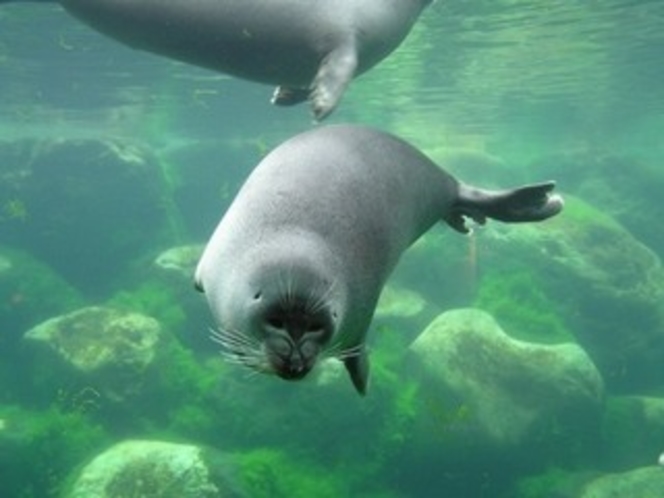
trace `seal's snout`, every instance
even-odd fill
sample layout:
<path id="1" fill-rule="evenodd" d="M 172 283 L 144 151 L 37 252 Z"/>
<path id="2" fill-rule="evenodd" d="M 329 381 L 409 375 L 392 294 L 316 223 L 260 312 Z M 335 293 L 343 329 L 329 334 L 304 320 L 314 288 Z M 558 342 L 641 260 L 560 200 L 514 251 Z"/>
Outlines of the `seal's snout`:
<path id="1" fill-rule="evenodd" d="M 303 378 L 313 369 L 323 345 L 329 340 L 329 320 L 325 313 L 320 311 L 313 313 L 300 303 L 291 303 L 285 307 L 281 302 L 277 307 L 269 309 L 264 318 L 263 327 L 265 333 L 264 346 L 271 371 L 276 375 L 287 380 L 298 380 Z"/>
<path id="2" fill-rule="evenodd" d="M 267 357 L 273 372 L 278 376 L 287 380 L 298 380 L 304 378 L 313 367 L 316 360 L 316 353 L 309 347 L 302 348 L 302 345 L 296 344 L 289 336 L 274 334 L 266 340 L 265 344 L 267 351 Z"/>
<path id="3" fill-rule="evenodd" d="M 278 376 L 284 379 L 289 380 L 299 380 L 305 377 L 309 373 L 310 369 L 305 366 L 301 361 L 287 361 L 282 364 L 282 368 L 276 372 Z"/>

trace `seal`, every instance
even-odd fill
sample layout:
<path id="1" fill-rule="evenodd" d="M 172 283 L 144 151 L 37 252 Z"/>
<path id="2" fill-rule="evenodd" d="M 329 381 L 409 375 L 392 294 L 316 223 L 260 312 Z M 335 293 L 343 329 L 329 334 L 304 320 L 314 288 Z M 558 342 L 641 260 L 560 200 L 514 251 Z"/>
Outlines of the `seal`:
<path id="1" fill-rule="evenodd" d="M 461 183 L 412 146 L 396 137 L 364 126 L 338 125 L 318 128 L 293 137 L 269 153 L 252 172 L 223 217 L 206 246 L 195 273 L 196 287 L 204 293 L 217 325 L 213 335 L 228 360 L 289 380 L 305 378 L 320 358 L 335 357 L 342 360 L 358 393 L 366 393 L 369 371 L 366 337 L 382 287 L 404 251 L 440 219 L 461 233 L 467 233 L 466 218 L 482 223 L 491 218 L 505 222 L 524 222 L 544 220 L 560 212 L 563 206 L 562 198 L 552 193 L 554 181 L 492 192 Z"/>
<path id="2" fill-rule="evenodd" d="M 253 81 L 278 85 L 271 100 L 275 105 L 287 106 L 310 100 L 314 118 L 321 121 L 334 110 L 353 77 L 367 71 L 396 49 L 407 35 L 422 11 L 433 0 L 139 0 L 58 0 L 60 4 L 71 14 L 106 35 L 132 47 Z M 40 0 L 0 0 L 4 3 Z"/>

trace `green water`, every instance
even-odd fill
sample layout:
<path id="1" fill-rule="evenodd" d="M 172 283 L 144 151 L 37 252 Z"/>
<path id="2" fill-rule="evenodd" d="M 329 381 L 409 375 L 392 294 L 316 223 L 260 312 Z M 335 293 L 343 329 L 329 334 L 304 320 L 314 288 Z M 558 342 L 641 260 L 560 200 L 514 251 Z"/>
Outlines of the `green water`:
<path id="1" fill-rule="evenodd" d="M 371 328 L 372 378 L 369 396 L 358 398 L 345 376 L 321 373 L 301 383 L 289 383 L 224 364 L 208 334 L 212 319 L 187 274 L 175 276 L 154 266 L 159 253 L 176 246 L 204 244 L 248 173 L 272 147 L 313 126 L 307 105 L 277 109 L 268 104 L 273 89 L 131 50 L 92 31 L 50 4 L 0 6 L 0 496 L 8 498 L 66 496 L 81 467 L 115 443 L 132 439 L 196 444 L 221 452 L 234 493 L 248 497 L 494 498 L 641 496 L 664 497 L 664 481 L 655 475 L 639 486 L 630 483 L 634 472 L 652 472 L 664 447 L 664 243 L 661 196 L 664 184 L 664 5 L 662 1 L 437 1 L 427 8 L 402 46 L 378 66 L 352 83 L 329 123 L 361 123 L 400 135 L 441 163 L 452 153 L 463 159 L 445 166 L 469 183 L 495 187 L 554 178 L 567 203 L 561 216 L 537 227 L 488 226 L 467 237 L 434 228 L 403 258 Z M 169 342 L 154 365 L 144 372 L 112 372 L 118 381 L 77 374 L 25 342 L 24 333 L 44 320 L 97 304 L 157 318 Z M 501 353 L 469 345 L 461 361 L 459 383 L 437 381 L 413 366 L 411 345 L 440 312 L 471 307 L 489 313 L 509 336 L 532 346 L 575 344 L 599 376 L 600 391 L 578 380 L 591 378 L 567 365 L 546 363 L 557 354 L 509 346 Z M 169 497 L 169 488 L 137 480 L 117 496 Z M 557 369 L 563 372 L 553 388 L 545 378 Z M 594 491 L 598 478 L 610 479 L 607 491 Z"/>

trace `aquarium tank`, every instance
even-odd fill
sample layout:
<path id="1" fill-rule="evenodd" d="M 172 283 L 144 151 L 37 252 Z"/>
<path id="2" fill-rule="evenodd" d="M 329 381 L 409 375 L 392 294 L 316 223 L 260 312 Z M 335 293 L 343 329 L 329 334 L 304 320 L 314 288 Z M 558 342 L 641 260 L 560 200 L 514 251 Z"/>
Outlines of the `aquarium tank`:
<path id="1" fill-rule="evenodd" d="M 664 1 L 412 0 L 246 0 L 156 1 L 65 0 L 58 2 L 0 2 L 0 497 L 5 498 L 433 498 L 661 498 L 664 494 L 664 214 Z M 291 382 L 243 364 L 241 355 L 221 354 L 224 347 L 246 345 L 246 329 L 220 341 L 218 321 L 194 281 L 196 266 L 215 228 L 253 170 L 276 147 L 298 134 L 341 124 L 365 126 L 403 139 L 461 182 L 494 190 L 552 180 L 565 205 L 559 214 L 540 223 L 469 222 L 470 233 L 461 234 L 440 222 L 412 243 L 386 281 L 365 338 L 372 371 L 366 395 L 358 395 L 338 357 L 320 358 L 305 378 Z M 325 69 L 299 87 L 283 85 L 270 103 L 276 85 L 254 74 L 313 74 L 321 63 Z M 172 29 L 192 51 L 161 54 L 145 46 Z M 399 229 L 404 206 L 395 198 L 380 212 Z M 216 62 L 215 43 L 224 43 L 217 57 L 235 61 L 236 71 L 215 70 L 197 59 Z M 242 265 L 229 262 L 229 277 L 242 288 Z M 331 27 L 357 30 L 342 44 Z M 339 99 L 329 113 L 315 111 L 335 95 Z M 367 161 L 391 159 L 367 148 Z M 116 5 L 129 11 L 106 23 Z M 404 174 L 400 185 L 414 188 L 416 179 Z M 362 290 L 361 271 L 348 277 Z M 330 212 L 328 227 L 345 222 Z M 313 51 L 337 43 L 328 55 Z"/>

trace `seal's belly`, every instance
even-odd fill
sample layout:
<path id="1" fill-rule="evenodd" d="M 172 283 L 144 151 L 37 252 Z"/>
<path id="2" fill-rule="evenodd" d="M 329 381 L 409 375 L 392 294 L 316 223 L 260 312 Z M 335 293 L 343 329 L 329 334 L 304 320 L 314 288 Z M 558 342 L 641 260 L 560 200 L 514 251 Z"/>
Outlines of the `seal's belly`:
<path id="1" fill-rule="evenodd" d="M 249 0 L 238 2 L 203 0 L 192 0 L 188 2 L 166 2 L 158 0 L 62 0 L 62 4 L 68 12 L 102 33 L 136 49 L 144 50 L 198 66 L 265 83 L 307 87 L 313 79 L 323 54 L 338 40 L 337 25 L 320 26 L 320 20 L 298 2 L 284 2 L 281 8 L 274 8 L 274 4 Z"/>

